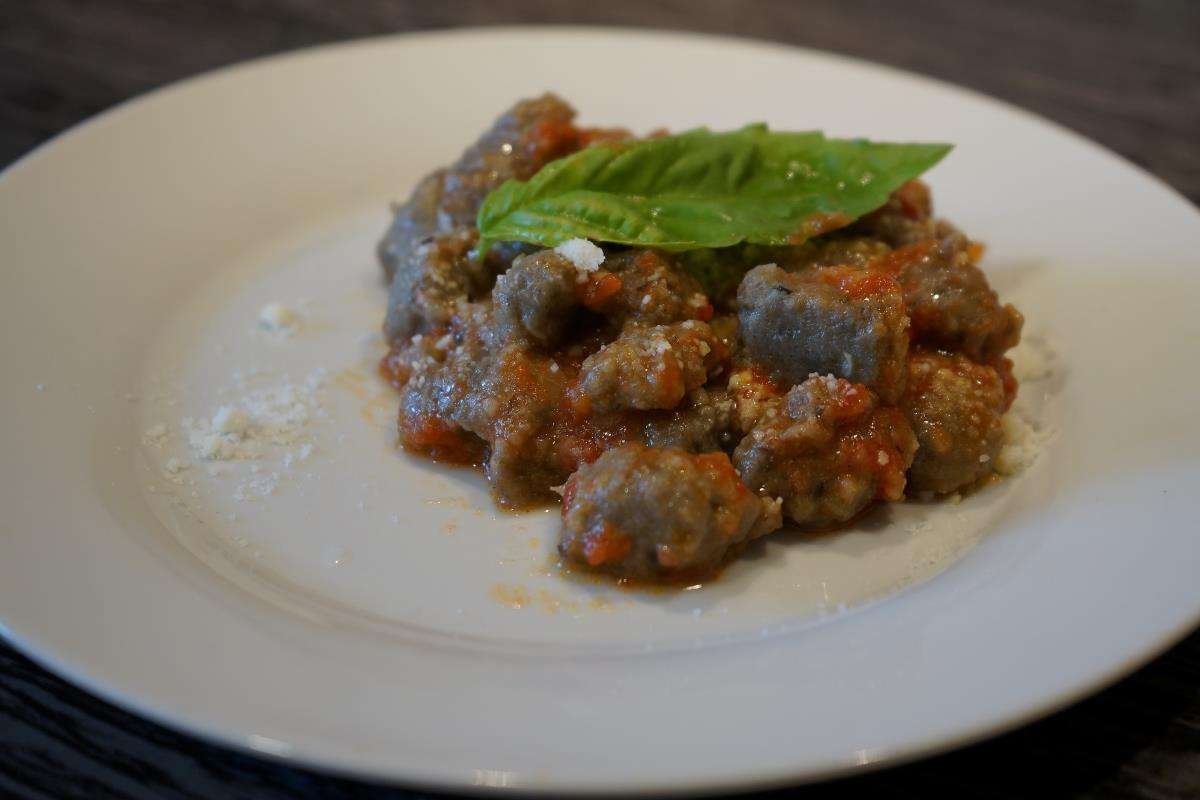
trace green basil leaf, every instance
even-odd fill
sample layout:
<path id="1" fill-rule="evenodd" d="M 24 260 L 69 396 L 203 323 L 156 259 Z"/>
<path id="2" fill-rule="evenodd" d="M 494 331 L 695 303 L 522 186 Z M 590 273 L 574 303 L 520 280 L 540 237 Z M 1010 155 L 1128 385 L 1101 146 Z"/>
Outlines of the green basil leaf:
<path id="1" fill-rule="evenodd" d="M 702 128 L 675 135 L 620 143 L 598 144 L 548 164 L 528 181 L 509 180 L 488 195 L 477 214 L 481 254 L 495 241 L 520 241 L 549 247 L 574 238 L 679 251 L 730 246 L 742 242 L 770 245 L 792 245 L 844 225 L 884 204 L 892 190 L 936 164 L 952 147 L 946 144 L 882 143 L 859 139 L 829 139 L 819 132 L 771 132 L 761 123 L 719 134 Z"/>

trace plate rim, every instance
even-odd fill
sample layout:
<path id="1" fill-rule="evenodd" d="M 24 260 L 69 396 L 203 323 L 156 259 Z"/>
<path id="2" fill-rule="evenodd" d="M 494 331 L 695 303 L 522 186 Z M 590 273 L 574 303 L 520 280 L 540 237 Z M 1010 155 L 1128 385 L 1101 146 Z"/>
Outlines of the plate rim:
<path id="1" fill-rule="evenodd" d="M 632 796 L 707 797 L 739 792 L 755 792 L 800 787 L 886 771 L 951 753 L 997 738 L 1048 718 L 1107 689 L 1157 659 L 1200 627 L 1200 613 L 1152 650 L 1139 653 L 1090 682 L 1034 708 L 1020 711 L 993 723 L 981 723 L 952 740 L 935 735 L 893 750 L 863 764 L 844 761 L 797 773 L 783 768 L 768 776 L 759 769 L 744 775 L 736 772 L 693 784 L 675 780 L 663 780 L 659 783 L 614 783 L 584 786 L 556 779 L 545 781 L 525 780 L 512 786 L 497 787 L 449 779 L 439 775 L 390 776 L 325 759 L 319 755 L 287 752 L 266 741 L 256 746 L 253 741 L 162 710 L 90 676 L 17 636 L 0 620 L 0 637 L 26 658 L 74 687 L 120 709 L 181 735 L 193 737 L 204 744 L 263 759 L 271 763 L 337 778 L 416 791 L 430 790 L 477 797 L 504 791 L 533 796 L 607 797 L 616 794 Z"/>
<path id="2" fill-rule="evenodd" d="M 1200 206 L 1163 178 L 1104 144 L 1065 124 L 1011 101 L 953 81 L 880 61 L 827 49 L 738 34 L 723 34 L 669 27 L 643 28 L 620 25 L 554 24 L 503 24 L 437 28 L 368 35 L 319 43 L 252 57 L 209 68 L 129 96 L 54 134 L 0 169 L 0 180 L 43 155 L 43 151 L 137 105 L 194 84 L 221 78 L 235 71 L 264 67 L 275 63 L 343 50 L 386 46 L 408 40 L 539 33 L 562 35 L 619 35 L 623 37 L 657 38 L 662 37 L 756 48 L 779 53 L 801 53 L 887 73 L 970 96 L 974 99 L 1051 128 L 1082 146 L 1117 160 L 1146 179 L 1165 189 L 1199 213 Z"/>
<path id="3" fill-rule="evenodd" d="M 648 29 L 608 26 L 550 25 L 501 25 L 405 32 L 358 38 L 285 51 L 224 65 L 142 92 L 100 112 L 42 142 L 0 171 L 0 192 L 9 177 L 50 156 L 57 145 L 163 95 L 227 77 L 248 69 L 268 68 L 277 63 L 359 48 L 401 46 L 408 41 L 533 34 L 635 36 L 648 40 L 667 38 L 729 46 L 750 47 L 783 54 L 807 54 L 831 62 L 859 66 L 961 94 L 1058 131 L 1074 144 L 1113 159 L 1195 211 L 1196 205 L 1171 184 L 1099 143 L 1062 124 L 1010 102 L 952 82 L 854 56 L 813 48 L 754 38 L 670 29 Z M 756 768 L 751 774 L 729 773 L 720 780 L 708 778 L 694 785 L 678 781 L 653 785 L 643 783 L 582 786 L 526 779 L 517 787 L 521 792 L 593 795 L 620 792 L 697 795 L 797 785 L 902 765 L 919 759 L 956 750 L 1040 720 L 1106 688 L 1153 661 L 1200 626 L 1200 604 L 1189 618 L 1158 638 L 1154 645 L 1143 649 L 1073 689 L 990 722 L 982 722 L 952 738 L 937 736 L 898 748 L 866 764 L 843 763 L 796 772 L 783 768 L 771 776 Z M 350 767 L 309 754 L 287 754 L 256 747 L 224 732 L 156 708 L 89 676 L 47 648 L 13 630 L 0 617 L 0 634 L 26 657 L 88 693 L 160 725 L 211 744 L 256 755 L 280 764 L 378 783 L 482 794 L 496 789 L 430 776 L 403 777 Z"/>

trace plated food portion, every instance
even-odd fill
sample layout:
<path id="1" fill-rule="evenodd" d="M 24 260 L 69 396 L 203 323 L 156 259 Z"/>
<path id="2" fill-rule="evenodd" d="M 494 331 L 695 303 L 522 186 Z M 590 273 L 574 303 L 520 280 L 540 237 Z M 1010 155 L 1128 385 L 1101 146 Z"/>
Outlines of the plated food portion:
<path id="1" fill-rule="evenodd" d="M 380 368 L 400 392 L 399 442 L 412 453 L 484 468 L 497 504 L 516 509 L 560 501 L 563 521 L 558 550 L 573 562 L 623 578 L 680 580 L 710 575 L 750 541 L 788 525 L 822 530 L 848 522 L 877 502 L 957 492 L 990 477 L 1005 436 L 1001 420 L 1018 390 L 1005 352 L 1019 341 L 1023 317 L 998 299 L 978 265 L 984 249 L 933 213 L 930 192 L 916 177 L 946 154 L 948 146 L 828 139 L 818 133 L 780 133 L 757 124 L 727 134 L 700 130 L 635 139 L 627 130 L 578 127 L 567 103 L 547 95 L 514 105 L 453 166 L 432 172 L 399 208 L 378 252 L 391 291 L 384 328 L 390 349 Z"/>

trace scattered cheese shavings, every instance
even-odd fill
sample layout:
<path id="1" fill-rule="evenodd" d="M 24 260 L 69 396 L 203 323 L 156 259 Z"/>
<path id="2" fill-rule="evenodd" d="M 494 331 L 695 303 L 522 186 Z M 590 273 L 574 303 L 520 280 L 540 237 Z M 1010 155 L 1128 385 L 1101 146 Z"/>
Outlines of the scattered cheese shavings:
<path id="1" fill-rule="evenodd" d="M 255 459 L 263 457 L 265 445 L 306 444 L 309 434 L 306 427 L 320 407 L 314 392 L 324 382 L 324 371 L 314 370 L 301 386 L 289 383 L 252 391 L 233 404 L 220 407 L 211 421 L 186 419 L 181 423 L 188 434 L 188 442 L 194 457 L 206 460 L 232 460 Z"/>
<path id="2" fill-rule="evenodd" d="M 605 259 L 602 249 L 587 239 L 575 238 L 562 243 L 555 247 L 554 251 L 569 261 L 581 272 L 592 272 L 598 269 Z"/>
<path id="3" fill-rule="evenodd" d="M 243 434 L 250 425 L 250 418 L 244 411 L 228 406 L 222 406 L 214 416 L 211 425 L 213 431 L 222 434 Z"/>
<path id="4" fill-rule="evenodd" d="M 279 473 L 275 472 L 265 475 L 255 475 L 240 483 L 234 492 L 234 498 L 240 502 L 270 496 L 277 489 L 280 479 Z"/>
<path id="5" fill-rule="evenodd" d="M 146 429 L 143 434 L 142 439 L 143 443 L 150 446 L 162 446 L 168 435 L 168 427 L 162 423 L 158 423 Z"/>
<path id="6" fill-rule="evenodd" d="M 168 473 L 173 475 L 187 469 L 190 465 L 177 458 L 170 458 L 165 463 L 163 468 Z"/>

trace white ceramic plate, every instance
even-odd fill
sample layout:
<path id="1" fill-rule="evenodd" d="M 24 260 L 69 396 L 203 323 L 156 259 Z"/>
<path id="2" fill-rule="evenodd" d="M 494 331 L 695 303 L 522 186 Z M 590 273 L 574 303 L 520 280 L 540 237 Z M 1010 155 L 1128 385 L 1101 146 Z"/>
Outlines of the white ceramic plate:
<path id="1" fill-rule="evenodd" d="M 1045 714 L 1128 672 L 1191 630 L 1200 612 L 1196 345 L 1200 338 L 1200 216 L 1167 187 L 1094 145 L 1020 111 L 946 85 L 830 55 L 698 36 L 579 30 L 494 30 L 404 37 L 326 48 L 221 71 L 130 103 L 54 141 L 0 177 L 3 458 L 0 608 L 5 634 L 44 663 L 104 696 L 163 721 L 230 744 L 333 770 L 445 787 L 516 786 L 531 790 L 718 790 L 797 781 L 898 761 L 970 741 Z M 1044 451 L 1026 472 L 960 502 L 901 507 L 835 537 L 771 539 L 714 584 L 683 593 L 637 594 L 564 578 L 550 567 L 554 514 L 495 515 L 480 477 L 407 459 L 391 447 L 392 400 L 371 373 L 384 297 L 371 250 L 395 201 L 426 171 L 450 160 L 511 100 L 549 88 L 562 93 L 594 124 L 734 127 L 751 120 L 847 135 L 957 142 L 956 152 L 930 174 L 940 211 L 991 245 L 986 263 L 998 288 L 1022 308 L 1054 371 L 1023 387 L 1023 412 L 1041 430 Z M 288 384 L 310 417 L 297 441 L 213 470 L 189 454 L 181 418 L 205 419 L 246 392 Z M 298 309 L 304 324 L 289 338 L 256 329 L 258 308 L 275 299 Z"/>

